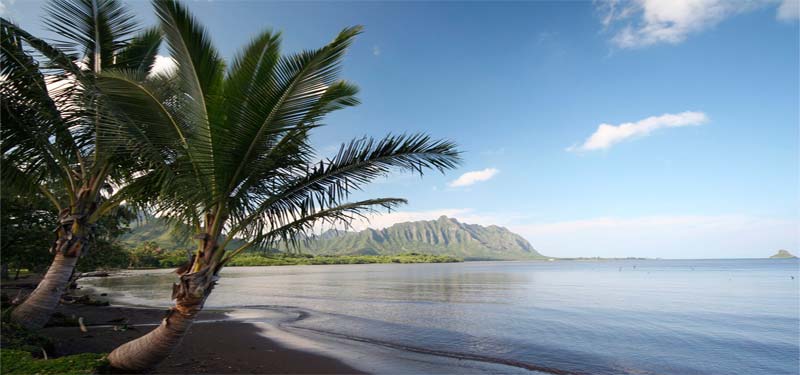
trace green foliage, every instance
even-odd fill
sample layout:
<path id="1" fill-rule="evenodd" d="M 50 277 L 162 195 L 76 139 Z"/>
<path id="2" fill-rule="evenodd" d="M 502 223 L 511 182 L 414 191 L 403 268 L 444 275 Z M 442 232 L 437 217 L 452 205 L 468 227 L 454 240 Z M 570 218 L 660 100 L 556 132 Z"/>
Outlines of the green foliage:
<path id="1" fill-rule="evenodd" d="M 123 244 L 118 241 L 118 238 L 130 230 L 128 226 L 131 221 L 135 218 L 135 212 L 128 207 L 124 206 L 118 206 L 102 217 L 98 221 L 93 230 L 92 240 L 88 251 L 78 263 L 77 269 L 82 272 L 91 271 L 101 269 L 115 269 L 128 267 L 130 262 L 130 257 Z"/>
<path id="2" fill-rule="evenodd" d="M 156 242 L 146 242 L 135 248 L 128 250 L 128 258 L 129 256 L 128 268 L 169 268 L 181 266 L 189 260 L 189 254 L 187 250 L 168 250 L 161 248 Z"/>
<path id="3" fill-rule="evenodd" d="M 27 330 L 20 326 L 12 322 L 8 319 L 9 307 L 3 313 L 2 323 L 0 323 L 0 347 L 7 349 L 13 349 L 27 352 L 30 355 L 42 356 L 42 350 L 52 353 L 54 346 L 50 339 L 35 332 Z M 6 362 L 4 358 L 2 365 L 4 374 Z"/>
<path id="4" fill-rule="evenodd" d="M 8 320 L 7 311 L 4 311 L 3 318 L 0 324 L 0 363 L 2 374 L 92 374 L 107 371 L 108 365 L 104 354 L 88 353 L 43 360 L 44 352 L 53 354 L 54 346 L 50 339 L 36 332 L 30 331 Z"/>
<path id="5" fill-rule="evenodd" d="M 0 349 L 0 362 L 2 362 L 2 370 L 3 374 L 22 374 L 26 375 L 35 374 L 39 375 L 50 374 L 95 374 L 103 371 L 109 366 L 104 354 L 94 353 L 86 353 L 45 360 L 43 359 L 34 359 L 29 352 L 20 350 L 6 349 Z"/>
<path id="6" fill-rule="evenodd" d="M 159 258 L 163 250 L 161 250 L 154 242 L 147 242 L 129 251 L 130 261 L 129 268 L 155 268 L 160 265 Z"/>
<path id="7" fill-rule="evenodd" d="M 306 254 L 300 255 L 288 255 L 268 256 L 256 254 L 247 254 L 236 257 L 228 264 L 231 266 L 272 266 L 295 265 L 322 265 L 347 264 L 401 263 L 447 263 L 460 262 L 461 260 L 454 257 L 428 254 L 406 253 L 407 254 L 390 255 L 364 255 L 342 256 L 314 256 Z"/>
<path id="8" fill-rule="evenodd" d="M 129 251 L 130 262 L 128 268 L 167 268 L 180 266 L 188 261 L 188 253 L 184 250 L 166 250 L 161 248 L 154 242 L 147 242 Z"/>
<path id="9" fill-rule="evenodd" d="M 130 264 L 130 257 L 129 253 L 123 245 L 115 241 L 97 240 L 92 245 L 91 254 L 81 258 L 77 265 L 77 271 L 84 272 L 106 269 L 118 269 L 127 268 Z"/>
<path id="10" fill-rule="evenodd" d="M 159 258 L 159 268 L 171 268 L 178 267 L 188 262 L 189 258 L 189 250 L 171 250 L 162 252 Z"/>
<path id="11" fill-rule="evenodd" d="M 47 251 L 54 238 L 53 231 L 56 225 L 57 217 L 48 204 L 43 198 L 36 197 L 29 199 L 4 194 L 0 200 L 0 248 L 2 248 L 2 265 L 13 272 L 20 269 L 26 269 L 36 271 L 43 271 L 51 261 L 53 256 Z"/>

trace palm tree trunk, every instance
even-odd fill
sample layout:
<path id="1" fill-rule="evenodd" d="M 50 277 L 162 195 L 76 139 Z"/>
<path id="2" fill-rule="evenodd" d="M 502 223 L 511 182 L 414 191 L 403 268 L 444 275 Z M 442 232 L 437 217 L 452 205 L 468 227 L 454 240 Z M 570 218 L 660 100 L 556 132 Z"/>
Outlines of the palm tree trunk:
<path id="1" fill-rule="evenodd" d="M 113 368 L 127 372 L 140 372 L 149 370 L 155 367 L 170 354 L 177 347 L 192 324 L 196 316 L 202 309 L 204 303 L 213 288 L 216 278 L 210 268 L 204 268 L 203 270 L 193 273 L 182 275 L 180 282 L 173 287 L 173 297 L 176 302 L 158 327 L 145 335 L 122 345 L 114 350 L 109 354 L 108 359 Z"/>
<path id="2" fill-rule="evenodd" d="M 59 224 L 56 230 L 56 239 L 51 248 L 51 253 L 55 253 L 54 259 L 44 277 L 37 287 L 19 306 L 15 307 L 11 314 L 11 320 L 26 328 L 36 330 L 44 327 L 58 304 L 62 295 L 67 288 L 78 259 L 85 250 L 88 243 L 87 234 L 88 227 L 84 219 L 87 215 L 73 214 L 71 212 L 85 212 L 82 208 L 84 205 L 81 200 L 76 208 L 66 208 L 59 213 Z"/>
<path id="3" fill-rule="evenodd" d="M 12 311 L 11 317 L 13 321 L 29 329 L 40 329 L 46 324 L 57 305 L 68 284 L 76 264 L 78 257 L 66 255 L 57 251 L 54 260 L 44 277 L 37 287 L 24 301 Z"/>

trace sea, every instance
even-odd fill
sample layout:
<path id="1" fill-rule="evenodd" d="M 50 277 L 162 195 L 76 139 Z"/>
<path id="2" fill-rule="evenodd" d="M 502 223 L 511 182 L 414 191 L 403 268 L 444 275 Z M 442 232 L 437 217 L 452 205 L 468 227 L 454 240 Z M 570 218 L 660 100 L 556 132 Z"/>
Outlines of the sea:
<path id="1" fill-rule="evenodd" d="M 800 264 L 797 259 L 739 259 L 735 260 L 646 260 L 471 262 L 442 264 L 389 264 L 258 267 L 226 267 L 205 308 L 229 311 L 231 318 L 260 322 L 272 328 L 263 330 L 267 336 L 293 335 L 334 339 L 330 353 L 348 345 L 381 348 L 383 355 L 401 359 L 405 353 L 487 366 L 471 366 L 471 372 L 505 373 L 602 374 L 794 374 L 800 373 Z M 90 291 L 107 293 L 112 303 L 156 307 L 169 307 L 171 287 L 177 276 L 168 270 L 126 271 L 111 277 L 86 279 L 80 284 Z M 460 368 L 433 364 L 428 367 L 408 368 L 408 372 L 462 373 Z M 381 359 L 361 352 L 355 359 L 370 357 L 373 365 Z M 388 368 L 372 367 L 373 372 L 386 372 Z"/>

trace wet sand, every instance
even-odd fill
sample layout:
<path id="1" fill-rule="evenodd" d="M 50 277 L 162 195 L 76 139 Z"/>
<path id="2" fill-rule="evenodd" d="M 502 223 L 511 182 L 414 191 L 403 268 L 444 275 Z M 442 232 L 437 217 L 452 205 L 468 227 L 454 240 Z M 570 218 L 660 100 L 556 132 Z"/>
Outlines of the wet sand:
<path id="1" fill-rule="evenodd" d="M 200 373 L 215 374 L 241 373 L 248 374 L 359 374 L 364 373 L 336 359 L 317 354 L 284 347 L 260 334 L 260 330 L 251 323 L 232 321 L 219 321 L 226 317 L 222 312 L 204 311 L 198 317 L 198 322 L 194 324 L 177 350 L 168 357 L 153 373 L 166 374 L 196 374 Z M 47 327 L 41 332 L 55 341 L 55 351 L 57 356 L 89 352 L 109 352 L 124 342 L 138 337 L 152 330 L 164 315 L 164 310 L 143 308 L 86 306 L 82 305 L 61 305 L 58 311 L 69 319 L 65 322 L 52 321 L 61 324 L 70 324 L 71 318 L 83 317 L 89 332 L 83 333 L 76 325 Z M 127 329 L 122 330 L 122 324 L 128 324 Z"/>

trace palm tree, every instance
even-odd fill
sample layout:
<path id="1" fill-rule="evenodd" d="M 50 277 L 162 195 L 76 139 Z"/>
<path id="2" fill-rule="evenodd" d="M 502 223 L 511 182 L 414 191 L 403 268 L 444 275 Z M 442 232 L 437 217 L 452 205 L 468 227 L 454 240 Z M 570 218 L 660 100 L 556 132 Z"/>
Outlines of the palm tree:
<path id="1" fill-rule="evenodd" d="M 117 0 L 53 0 L 47 7 L 49 18 L 46 25 L 65 39 L 53 45 L 33 36 L 5 19 L 0 19 L 1 48 L 0 63 L 3 83 L 0 92 L 2 99 L 2 186 L 4 190 L 27 196 L 35 194 L 45 197 L 58 214 L 59 222 L 51 249 L 54 259 L 43 279 L 31 295 L 12 312 L 11 318 L 25 327 L 36 329 L 44 325 L 57 305 L 80 256 L 87 253 L 95 222 L 115 209 L 122 201 L 122 191 L 113 192 L 112 185 L 126 183 L 136 170 L 147 170 L 130 154 L 122 155 L 123 148 L 104 145 L 97 125 L 110 116 L 100 105 L 93 88 L 94 76 L 106 69 L 124 69 L 139 80 L 147 77 L 162 39 L 159 30 L 151 29 L 134 36 L 137 29 L 132 17 Z"/>
<path id="2" fill-rule="evenodd" d="M 363 138 L 344 143 L 335 156 L 318 161 L 308 135 L 329 112 L 358 104 L 356 85 L 337 79 L 343 54 L 362 27 L 345 28 L 332 42 L 322 48 L 280 57 L 280 35 L 269 31 L 258 34 L 227 68 L 210 42 L 208 34 L 180 3 L 170 0 L 153 2 L 173 60 L 177 61 L 177 77 L 172 86 L 137 82 L 123 71 L 103 72 L 96 83 L 106 102 L 131 121 L 107 124 L 106 134 L 140 133 L 148 136 L 134 138 L 122 136 L 120 142 L 162 163 L 149 176 L 127 187 L 133 200 L 147 201 L 150 196 L 158 199 L 147 202 L 160 216 L 194 229 L 197 248 L 188 264 L 178 269 L 179 281 L 173 288 L 174 305 L 157 329 L 116 349 L 108 356 L 112 366 L 125 371 L 142 371 L 157 365 L 178 344 L 213 289 L 222 268 L 238 254 L 252 247 L 265 247 L 276 241 L 293 242 L 319 225 L 344 225 L 379 208 L 393 208 L 406 201 L 395 197 L 348 201 L 351 192 L 397 168 L 420 173 L 429 168 L 443 172 L 461 161 L 453 143 L 419 135 L 390 135 L 378 140 Z M 247 241 L 237 249 L 225 249 L 234 237 Z"/>

